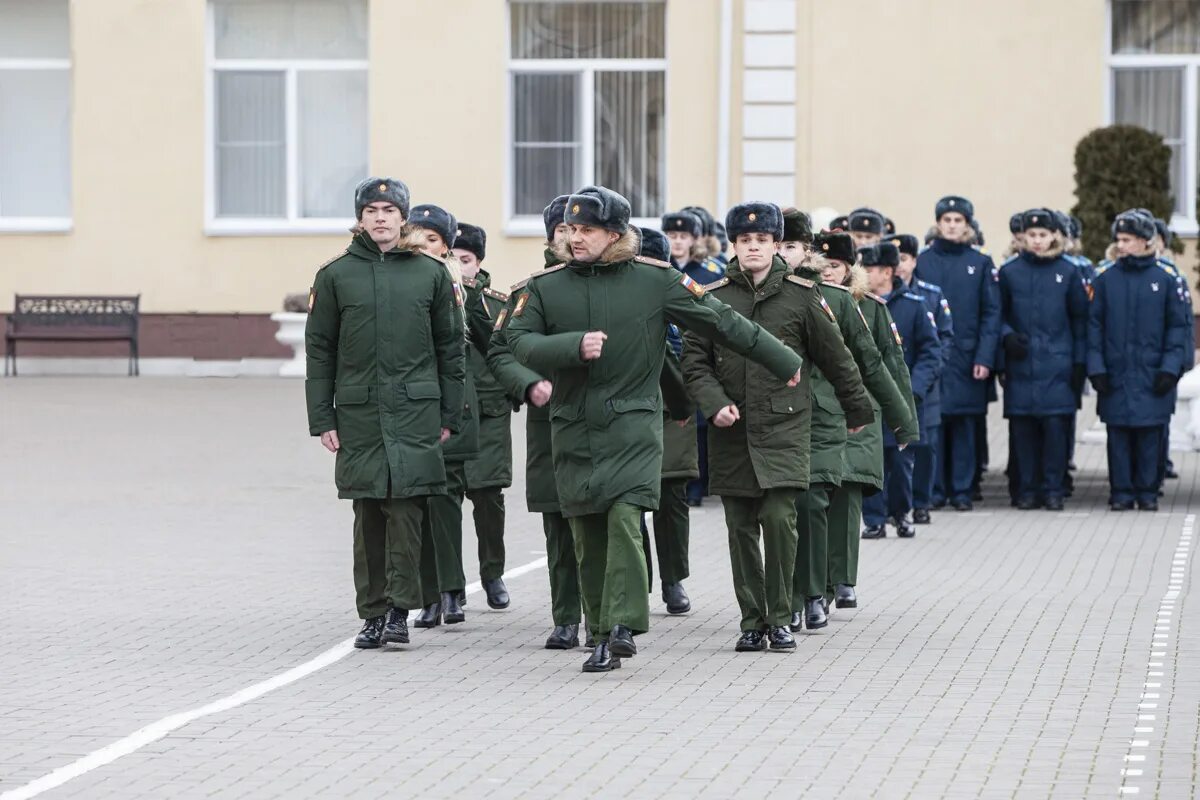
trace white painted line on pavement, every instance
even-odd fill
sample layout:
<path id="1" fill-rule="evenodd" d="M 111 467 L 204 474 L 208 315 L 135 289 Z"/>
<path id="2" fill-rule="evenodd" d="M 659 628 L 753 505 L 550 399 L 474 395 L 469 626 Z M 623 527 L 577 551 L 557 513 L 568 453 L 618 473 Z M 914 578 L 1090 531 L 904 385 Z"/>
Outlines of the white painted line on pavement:
<path id="1" fill-rule="evenodd" d="M 284 672 L 201 707 L 167 716 L 117 741 L 53 771 L 23 786 L 0 794 L 0 800 L 28 800 L 142 748 L 158 740 L 200 718 L 230 710 L 297 681 L 337 662 L 354 651 L 354 637 L 339 643 L 310 660 Z M 548 559 L 544 557 L 506 572 L 504 577 L 511 579 L 545 566 Z M 467 595 L 482 591 L 481 582 L 476 582 L 467 586 L 465 591 Z"/>
<path id="2" fill-rule="evenodd" d="M 1160 604 L 1150 646 L 1152 659 L 1164 659 L 1167 651 L 1155 649 L 1167 646 L 1175 601 L 1181 595 L 1183 576 L 1190 557 L 1190 542 L 1195 528 L 1196 514 L 1189 514 L 1185 517 L 1176 551 L 1173 555 L 1167 587 Z M 1120 794 L 1139 794 L 1141 789 L 1137 786 L 1130 784 L 1129 779 L 1143 776 L 1143 769 L 1121 769 L 1122 783 L 1119 789 Z M 1158 703 L 1145 701 L 1159 699 L 1161 692 L 1144 692 L 1140 696 L 1139 709 L 1155 709 Z M 1148 676 L 1156 679 L 1164 677 L 1164 661 L 1152 660 L 1147 664 Z M 1130 749 L 1149 748 L 1150 739 L 1132 739 L 1130 743 Z M 1133 730 L 1135 734 L 1153 734 L 1154 726 L 1137 725 Z M 1143 689 L 1161 689 L 1163 680 L 1143 682 Z M 1129 754 L 1125 756 L 1125 762 L 1144 762 L 1147 756 Z M 1138 721 L 1155 721 L 1155 714 L 1138 714 Z"/>

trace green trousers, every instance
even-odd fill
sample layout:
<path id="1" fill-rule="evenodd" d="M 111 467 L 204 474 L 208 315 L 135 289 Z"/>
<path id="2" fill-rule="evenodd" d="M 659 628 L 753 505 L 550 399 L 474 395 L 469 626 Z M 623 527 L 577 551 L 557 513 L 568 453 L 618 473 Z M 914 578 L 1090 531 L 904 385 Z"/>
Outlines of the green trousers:
<path id="1" fill-rule="evenodd" d="M 742 616 L 740 629 L 747 631 L 789 624 L 792 610 L 792 586 L 797 543 L 795 498 L 797 490 L 790 488 L 766 489 L 760 497 L 722 497 L 727 527 L 735 593 Z M 760 532 L 763 546 L 759 544 Z"/>
<path id="2" fill-rule="evenodd" d="M 466 497 L 472 501 L 474 526 L 476 531 L 481 581 L 487 581 L 500 578 L 504 574 L 505 558 L 504 531 L 505 527 L 505 507 L 503 490 L 499 487 L 467 491 Z"/>
<path id="3" fill-rule="evenodd" d="M 546 544 L 553 622 L 555 626 L 579 624 L 581 620 L 581 606 L 580 589 L 574 540 L 570 525 L 560 513 L 542 513 Z"/>
<path id="4" fill-rule="evenodd" d="M 663 583 L 678 583 L 689 577 L 688 549 L 690 534 L 689 508 L 686 502 L 687 478 L 661 480 L 660 507 L 652 515 L 654 541 L 660 579 Z M 647 558 L 648 583 L 652 592 L 652 567 L 649 549 L 645 547 L 646 539 L 643 540 Z"/>
<path id="5" fill-rule="evenodd" d="M 641 509 L 630 504 L 616 503 L 605 513 L 576 517 L 569 520 L 575 544 L 584 614 L 597 641 L 606 641 L 612 628 L 617 625 L 625 625 L 635 634 L 646 633 L 649 627 L 648 579 L 640 529 Z"/>
<path id="6" fill-rule="evenodd" d="M 829 551 L 827 584 L 825 590 L 827 596 L 831 598 L 836 584 L 856 585 L 861 532 L 863 485 L 855 482 L 846 482 L 831 493 L 829 510 Z"/>
<path id="7" fill-rule="evenodd" d="M 832 493 L 836 490 L 832 484 L 822 482 L 811 484 L 808 490 L 798 492 L 796 502 L 798 540 L 793 578 L 792 611 L 804 611 L 806 600 L 824 596 L 829 580 L 830 540 L 830 527 L 829 512 Z"/>
<path id="8" fill-rule="evenodd" d="M 424 607 L 439 602 L 441 592 L 451 592 L 463 590 L 466 584 L 462 558 L 462 505 L 465 489 L 464 462 L 445 462 L 447 494 L 430 496 L 427 500 L 427 512 L 421 532 L 420 584 Z"/>
<path id="9" fill-rule="evenodd" d="M 384 615 L 388 606 L 408 611 L 421 607 L 421 588 L 419 582 L 422 530 L 426 498 L 385 499 L 359 499 L 353 501 L 354 520 L 353 567 L 357 608 L 360 618 L 367 619 Z"/>

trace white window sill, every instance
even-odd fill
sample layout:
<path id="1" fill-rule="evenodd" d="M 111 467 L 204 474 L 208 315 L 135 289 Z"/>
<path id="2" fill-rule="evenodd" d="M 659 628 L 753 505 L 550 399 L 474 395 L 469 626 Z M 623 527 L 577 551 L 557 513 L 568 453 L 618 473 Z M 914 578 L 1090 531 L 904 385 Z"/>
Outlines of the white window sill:
<path id="1" fill-rule="evenodd" d="M 503 230 L 504 234 L 509 237 L 544 238 L 546 233 L 544 223 L 541 217 L 527 216 L 520 216 L 509 219 L 505 224 Z M 631 226 L 652 228 L 656 230 L 660 230 L 661 218 L 635 218 L 630 220 Z"/>
<path id="2" fill-rule="evenodd" d="M 1180 237 L 1195 238 L 1200 234 L 1200 227 L 1196 219 L 1180 215 L 1174 215 L 1170 222 L 1170 227 L 1173 232 Z"/>
<path id="3" fill-rule="evenodd" d="M 348 235 L 353 223 L 353 219 L 312 219 L 290 220 L 254 219 L 228 219 L 207 219 L 204 229 L 205 235 L 214 237 L 235 236 L 306 236 L 329 235 Z"/>
<path id="4" fill-rule="evenodd" d="M 73 220 L 69 218 L 45 217 L 0 217 L 0 233 L 14 233 L 18 234 L 29 233 L 70 233 L 73 228 Z"/>

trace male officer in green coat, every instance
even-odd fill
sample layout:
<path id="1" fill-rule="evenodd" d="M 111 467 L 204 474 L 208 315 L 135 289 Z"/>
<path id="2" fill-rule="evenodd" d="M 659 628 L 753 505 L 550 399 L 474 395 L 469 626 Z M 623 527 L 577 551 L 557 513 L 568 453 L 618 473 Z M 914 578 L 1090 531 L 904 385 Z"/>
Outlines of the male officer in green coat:
<path id="1" fill-rule="evenodd" d="M 662 400 L 658 388 L 667 342 L 664 334 L 668 321 L 694 331 L 768 366 L 771 375 L 795 385 L 801 379 L 801 358 L 771 335 L 710 296 L 688 276 L 638 257 L 638 235 L 629 228 L 630 205 L 626 199 L 604 187 L 588 186 L 569 197 L 564 220 L 571 225 L 570 252 L 564 254 L 565 265 L 535 274 L 519 294 L 507 332 L 510 345 L 521 363 L 551 378 L 554 390 L 550 402 L 555 475 L 564 514 L 572 521 L 585 613 L 598 645 L 583 667 L 585 671 L 609 671 L 637 652 L 632 635 L 649 629 L 648 579 L 639 526 L 641 512 L 659 506 L 662 452 Z"/>
<path id="2" fill-rule="evenodd" d="M 542 375 L 529 369 L 515 359 L 508 344 L 507 323 L 511 320 L 518 298 L 528 282 L 527 278 L 512 287 L 507 305 L 496 317 L 487 359 L 488 365 L 510 396 L 523 398 L 528 403 L 526 411 L 526 500 L 528 511 L 542 515 L 547 554 L 553 629 L 544 646 L 548 650 L 568 650 L 579 646 L 578 630 L 581 617 L 581 605 L 576 555 L 570 525 L 562 514 L 554 474 L 549 403 L 552 386 Z M 555 244 L 567 246 L 569 227 L 563 220 L 569 195 L 561 195 L 544 208 L 543 216 L 546 230 L 545 268 L 552 268 L 560 263 L 553 251 Z"/>
<path id="3" fill-rule="evenodd" d="M 466 497 L 472 502 L 481 581 L 490 608 L 506 609 L 511 601 L 502 577 L 505 564 L 505 507 L 503 490 L 512 484 L 511 413 L 523 395 L 511 397 L 486 364 L 486 351 L 474 346 L 468 348 L 468 363 L 476 389 L 480 422 L 479 433 L 479 456 L 465 463 Z M 489 338 L 495 320 L 508 301 L 508 294 L 491 288 L 491 276 L 482 266 L 486 252 L 486 232 L 478 226 L 460 221 L 452 250 L 461 265 L 469 310 L 486 319 Z"/>
<path id="4" fill-rule="evenodd" d="M 797 491 L 809 486 L 810 366 L 797 386 L 789 389 L 744 358 L 692 331 L 685 336 L 684 369 L 689 388 L 709 424 L 710 488 L 724 503 L 735 591 L 741 612 L 741 635 L 734 648 L 740 652 L 793 650 L 796 645 L 789 628 L 797 541 L 795 498 Z M 778 337 L 831 377 L 850 429 L 860 428 L 873 418 L 870 401 L 852 356 L 845 346 L 828 305 L 812 281 L 792 275 L 776 248 L 784 233 L 783 214 L 775 204 L 756 202 L 737 205 L 727 215 L 726 226 L 737 256 L 727 267 L 726 278 L 710 286 L 716 297 Z M 760 530 L 766 555 L 759 546 Z"/>
<path id="5" fill-rule="evenodd" d="M 378 648 L 382 642 L 408 643 L 407 612 L 421 606 L 419 571 L 422 519 L 427 498 L 446 493 L 441 444 L 459 430 L 463 403 L 465 362 L 459 301 L 445 264 L 414 249 L 398 247 L 410 204 L 407 186 L 391 178 L 369 178 L 357 186 L 354 205 L 359 227 L 346 251 L 318 270 L 310 296 L 306 338 L 307 369 L 306 392 L 309 428 L 336 457 L 335 480 L 340 497 L 354 500 L 354 571 L 359 616 L 366 621 L 355 641 L 356 648 Z"/>
<path id="6" fill-rule="evenodd" d="M 790 628 L 794 633 L 802 630 L 805 615 L 812 630 L 826 626 L 825 595 L 829 571 L 829 510 L 837 489 L 841 486 L 844 467 L 844 452 L 848 438 L 845 417 L 832 386 L 819 372 L 813 374 L 813 418 L 810 438 L 812 457 L 809 488 L 797 494 L 797 523 L 799 538 L 796 555 Z M 822 280 L 821 266 L 828 255 L 844 253 L 853 259 L 853 241 L 848 234 L 823 235 L 815 254 L 808 249 L 813 240 L 811 222 L 806 213 L 790 208 L 784 212 L 785 237 L 780 249 L 781 255 L 798 276 L 817 282 L 835 317 L 844 340 L 857 365 L 873 401 L 880 406 L 889 428 L 900 431 L 905 438 L 914 430 L 915 420 L 910 416 L 908 401 L 886 368 L 863 315 L 847 286 Z M 840 599 L 841 607 L 855 607 L 852 597 Z"/>

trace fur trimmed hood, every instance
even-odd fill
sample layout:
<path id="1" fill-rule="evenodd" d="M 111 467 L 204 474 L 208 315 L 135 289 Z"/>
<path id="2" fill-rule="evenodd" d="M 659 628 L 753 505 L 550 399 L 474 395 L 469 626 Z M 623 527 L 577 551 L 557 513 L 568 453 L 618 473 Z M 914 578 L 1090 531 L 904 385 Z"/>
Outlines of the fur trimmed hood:
<path id="1" fill-rule="evenodd" d="M 863 299 L 869 291 L 869 281 L 866 269 L 857 262 L 850 266 L 847 278 L 844 284 L 850 291 L 855 300 L 859 301 Z"/>
<path id="2" fill-rule="evenodd" d="M 1022 254 L 1030 256 L 1032 258 L 1044 261 L 1048 261 L 1056 259 L 1063 255 L 1066 251 L 1065 240 L 1060 232 L 1054 232 L 1050 248 L 1045 253 L 1037 254 L 1027 248 L 1022 249 Z"/>
<path id="3" fill-rule="evenodd" d="M 954 244 L 969 245 L 973 244 L 978 240 L 975 231 L 968 226 L 958 240 L 953 242 Z M 931 240 L 943 239 L 936 225 L 930 228 L 927 237 Z"/>
<path id="4" fill-rule="evenodd" d="M 631 226 L 615 241 L 607 247 L 595 263 L 604 264 L 628 261 L 638 256 L 640 249 L 640 235 L 637 229 Z M 552 252 L 564 263 L 571 263 L 573 259 L 569 244 L 554 245 Z"/>
<path id="5" fill-rule="evenodd" d="M 1122 257 L 1118 250 L 1115 241 L 1106 247 L 1105 254 L 1105 259 L 1111 262 L 1115 262 Z M 1143 257 L 1151 255 L 1157 255 L 1157 251 L 1152 246 L 1148 246 L 1144 252 L 1134 257 Z"/>

